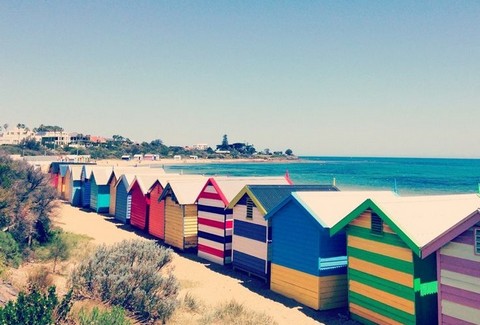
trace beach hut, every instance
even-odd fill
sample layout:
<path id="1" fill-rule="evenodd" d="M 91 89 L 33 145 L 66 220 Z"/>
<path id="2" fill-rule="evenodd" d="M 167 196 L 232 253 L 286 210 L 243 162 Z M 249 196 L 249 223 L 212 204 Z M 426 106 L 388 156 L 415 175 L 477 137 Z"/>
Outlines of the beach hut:
<path id="1" fill-rule="evenodd" d="M 98 213 L 104 213 L 109 211 L 110 195 L 110 187 L 108 183 L 110 177 L 113 172 L 112 167 L 99 167 L 97 166 L 92 168 L 92 171 L 90 179 L 90 187 L 91 191 L 90 200 L 90 208 Z"/>
<path id="2" fill-rule="evenodd" d="M 132 183 L 136 176 L 132 174 L 124 174 L 120 176 L 120 177 L 115 186 L 116 199 L 115 200 L 115 218 L 123 223 L 130 223 L 131 200 L 131 196 L 128 191 Z"/>
<path id="3" fill-rule="evenodd" d="M 93 165 L 96 163 L 81 163 L 62 161 L 54 161 L 56 162 L 51 162 L 48 169 L 48 173 L 50 174 L 50 182 L 53 187 L 57 189 L 58 187 L 58 182 L 60 171 L 60 165 L 82 165 L 84 164 Z"/>
<path id="4" fill-rule="evenodd" d="M 158 179 L 159 175 L 136 175 L 135 179 L 133 180 L 128 192 L 131 198 L 130 224 L 134 227 L 143 230 L 147 230 L 149 215 L 149 207 L 150 203 L 149 190 Z"/>
<path id="5" fill-rule="evenodd" d="M 82 165 L 81 178 L 82 187 L 81 192 L 81 201 L 82 207 L 86 208 L 90 206 L 90 202 L 91 188 L 90 179 L 92 168 L 94 166 L 88 165 Z"/>
<path id="6" fill-rule="evenodd" d="M 214 177 L 209 179 L 200 193 L 197 199 L 198 215 L 198 256 L 215 263 L 223 265 L 231 262 L 232 238 L 232 209 L 227 206 L 242 189 L 246 184 L 281 184 L 285 185 L 291 182 L 283 176 L 279 177 Z"/>
<path id="7" fill-rule="evenodd" d="M 263 217 L 295 191 L 339 191 L 335 186 L 327 185 L 253 185 L 249 184 L 242 189 L 231 201 L 228 207 L 233 210 L 232 260 L 232 264 L 233 268 L 242 270 L 268 281 L 270 273 L 270 251 L 271 233 L 270 222 Z"/>
<path id="8" fill-rule="evenodd" d="M 438 324 L 480 324 L 480 212 L 477 210 L 436 239 L 432 245 L 430 250 L 436 250 L 438 287 L 438 305 L 439 311 Z"/>
<path id="9" fill-rule="evenodd" d="M 330 232 L 334 235 L 345 230 L 347 235 L 348 275 L 348 292 L 349 310 L 352 318 L 365 323 L 438 324 L 438 303 L 437 256 L 436 252 L 439 248 L 438 239 L 477 211 L 480 206 L 480 198 L 476 194 L 463 195 L 418 196 L 414 197 L 397 197 L 390 199 L 368 199 L 333 227 Z M 464 306 L 458 306 L 445 300 L 443 312 L 448 316 L 442 320 L 448 321 L 452 312 L 454 317 L 465 310 Z M 440 276 L 445 275 L 441 280 L 445 283 L 459 284 L 459 281 L 447 278 L 452 274 L 442 270 Z M 466 276 L 461 276 L 460 281 L 465 281 L 470 289 L 476 290 L 474 286 L 470 286 Z M 447 290 L 445 295 L 449 298 L 452 292 Z"/>
<path id="10" fill-rule="evenodd" d="M 165 238 L 165 201 L 159 199 L 164 189 L 170 180 L 175 179 L 181 179 L 192 178 L 188 175 L 170 174 L 165 174 L 158 177 L 158 178 L 150 188 L 147 192 L 150 199 L 148 225 L 148 233 L 157 238 L 164 240 Z"/>
<path id="11" fill-rule="evenodd" d="M 62 164 L 60 165 L 59 166 L 59 170 L 57 186 L 57 192 L 60 197 L 60 198 L 65 199 L 65 183 L 66 179 L 65 177 L 68 170 L 68 166 L 70 166 L 66 164 Z"/>
<path id="12" fill-rule="evenodd" d="M 347 302 L 347 288 L 346 267 L 347 261 L 345 233 L 341 231 L 331 238 L 328 230 L 369 197 L 373 195 L 391 197 L 396 194 L 390 192 L 323 192 L 294 192 L 267 214 L 264 218 L 270 222 L 272 240 L 270 248 L 271 260 L 270 289 L 316 310 L 323 310 L 346 306 Z"/>
<path id="13" fill-rule="evenodd" d="M 206 182 L 208 178 L 201 177 L 187 180 L 171 180 L 166 186 L 159 199 L 165 201 L 165 243 L 183 250 L 190 248 L 197 247 L 197 209 L 196 200 L 199 194 Z"/>
<path id="14" fill-rule="evenodd" d="M 68 169 L 65 178 L 65 199 L 70 202 L 74 206 L 80 206 L 81 202 L 81 177 L 82 165 L 68 165 Z"/>
<path id="15" fill-rule="evenodd" d="M 157 174 L 165 172 L 161 168 L 137 167 L 114 167 L 113 171 L 108 182 L 110 189 L 110 193 L 109 214 L 115 217 L 116 203 L 116 186 L 121 176 L 125 174 L 139 175 L 140 174 Z"/>

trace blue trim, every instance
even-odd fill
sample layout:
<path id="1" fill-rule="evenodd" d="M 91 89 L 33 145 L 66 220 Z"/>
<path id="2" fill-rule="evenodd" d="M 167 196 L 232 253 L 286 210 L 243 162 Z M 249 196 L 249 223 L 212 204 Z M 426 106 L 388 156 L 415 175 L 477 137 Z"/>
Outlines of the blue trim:
<path id="1" fill-rule="evenodd" d="M 234 222 L 233 229 L 234 235 L 243 237 L 265 243 L 267 239 L 267 227 L 235 219 Z"/>
<path id="2" fill-rule="evenodd" d="M 202 238 L 216 242 L 224 244 L 227 243 L 231 243 L 232 241 L 232 236 L 229 236 L 223 237 L 209 233 L 202 231 L 198 231 L 198 238 Z"/>
<path id="3" fill-rule="evenodd" d="M 231 214 L 232 212 L 231 208 L 227 210 L 224 208 L 210 206 L 197 204 L 199 205 L 196 206 L 198 207 L 198 211 L 202 211 L 216 214 L 221 215 Z"/>
<path id="4" fill-rule="evenodd" d="M 265 276 L 266 274 L 265 265 L 266 261 L 256 257 L 240 252 L 236 250 L 233 250 L 233 259 L 232 263 L 233 267 L 237 267 L 249 272 L 256 274 L 260 276 Z"/>

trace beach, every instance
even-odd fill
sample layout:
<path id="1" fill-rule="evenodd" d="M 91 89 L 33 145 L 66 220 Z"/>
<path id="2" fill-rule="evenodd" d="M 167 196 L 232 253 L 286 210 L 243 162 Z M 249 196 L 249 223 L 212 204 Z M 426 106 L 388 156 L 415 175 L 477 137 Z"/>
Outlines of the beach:
<path id="1" fill-rule="evenodd" d="M 269 290 L 267 285 L 260 279 L 252 278 L 243 273 L 234 271 L 230 268 L 210 263 L 197 257 L 195 253 L 174 252 L 172 266 L 174 275 L 178 278 L 181 286 L 180 297 L 189 293 L 212 308 L 220 303 L 229 301 L 233 299 L 250 309 L 259 312 L 264 312 L 280 324 L 344 324 L 346 319 L 346 310 L 335 310 L 323 312 L 319 312 L 301 305 L 293 300 L 279 295 Z M 113 218 L 73 207 L 66 203 L 61 202 L 54 223 L 66 231 L 86 235 L 92 238 L 95 244 L 105 244 L 109 245 L 130 239 L 155 240 L 141 232 L 130 227 L 117 222 Z"/>

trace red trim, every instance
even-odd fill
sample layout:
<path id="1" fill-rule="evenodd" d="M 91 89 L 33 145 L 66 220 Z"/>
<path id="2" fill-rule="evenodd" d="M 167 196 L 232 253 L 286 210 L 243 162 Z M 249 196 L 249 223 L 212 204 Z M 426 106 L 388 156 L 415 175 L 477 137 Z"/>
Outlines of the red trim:
<path id="1" fill-rule="evenodd" d="M 213 178 L 209 178 L 203 188 L 196 200 L 196 202 L 197 202 L 199 198 L 203 197 L 206 198 L 211 198 L 203 195 L 210 194 L 212 193 L 204 193 L 204 192 L 207 187 L 207 186 L 212 185 L 215 189 L 217 191 L 218 197 L 215 197 L 215 200 L 216 199 L 220 198 L 226 206 L 229 204 L 229 203 L 225 196 L 222 192 L 220 188 L 214 178 L 212 177 Z"/>
<path id="2" fill-rule="evenodd" d="M 227 220 L 225 224 L 226 224 L 226 228 L 224 229 L 231 229 L 233 226 L 233 220 Z"/>
<path id="3" fill-rule="evenodd" d="M 214 193 L 202 192 L 198 195 L 197 201 L 201 198 L 210 199 L 219 200 L 223 201 L 219 194 Z"/>
<path id="4" fill-rule="evenodd" d="M 208 254 L 216 256 L 220 258 L 224 258 L 224 252 L 207 246 L 200 244 L 198 244 L 198 251 L 201 251 Z"/>
<path id="5" fill-rule="evenodd" d="M 224 229 L 224 224 L 223 222 L 215 221 L 199 217 L 198 218 L 198 224 L 200 224 L 213 227 L 215 228 Z"/>

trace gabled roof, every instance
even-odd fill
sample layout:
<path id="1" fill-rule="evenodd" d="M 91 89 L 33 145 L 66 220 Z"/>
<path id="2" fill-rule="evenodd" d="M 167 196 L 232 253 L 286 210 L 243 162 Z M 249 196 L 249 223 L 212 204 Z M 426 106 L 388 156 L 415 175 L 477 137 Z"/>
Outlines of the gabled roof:
<path id="1" fill-rule="evenodd" d="M 194 178 L 186 179 L 176 179 L 169 181 L 161 195 L 159 201 L 163 200 L 169 193 L 173 193 L 179 205 L 193 204 L 195 203 L 199 194 L 203 188 L 208 178 L 202 176 Z"/>
<path id="2" fill-rule="evenodd" d="M 389 198 L 393 198 L 397 196 L 394 192 L 386 191 L 337 191 L 324 192 L 315 191 L 313 192 L 293 192 L 291 196 L 286 199 L 272 211 L 265 216 L 267 220 L 271 218 L 284 206 L 289 202 L 294 201 L 311 215 L 322 228 L 332 228 L 368 198 L 372 197 Z"/>
<path id="3" fill-rule="evenodd" d="M 59 166 L 59 174 L 61 177 L 65 177 L 66 173 L 68 169 L 69 165 L 63 164 Z"/>
<path id="4" fill-rule="evenodd" d="M 431 247 L 437 239 L 451 230 L 477 214 L 480 207 L 480 197 L 476 194 L 464 194 L 460 195 L 442 195 L 430 196 L 398 197 L 390 199 L 368 199 L 364 202 L 334 227 L 331 230 L 331 234 L 336 233 L 351 221 L 356 218 L 364 211 L 370 209 L 382 218 L 419 257 L 424 258 L 435 251 Z"/>
<path id="5" fill-rule="evenodd" d="M 233 208 L 246 193 L 253 201 L 258 209 L 265 215 L 275 208 L 279 204 L 288 197 L 289 197 L 292 192 L 301 191 L 338 191 L 337 187 L 330 185 L 252 185 L 248 184 L 234 198 L 229 205 L 229 208 Z"/>
<path id="6" fill-rule="evenodd" d="M 112 167 L 106 167 L 94 166 L 96 167 L 92 167 L 91 173 L 91 177 L 93 176 L 97 185 L 107 185 L 113 170 L 112 171 Z"/>
<path id="7" fill-rule="evenodd" d="M 78 165 L 68 165 L 68 167 L 70 171 L 71 176 L 73 181 L 76 181 L 81 180 L 81 176 L 82 166 Z"/>
<path id="8" fill-rule="evenodd" d="M 145 195 L 151 187 L 158 179 L 159 175 L 145 174 L 147 175 L 136 175 L 134 179 L 130 184 L 130 186 L 127 191 L 127 193 L 131 191 L 135 184 L 138 184 L 143 194 Z"/>
<path id="9" fill-rule="evenodd" d="M 82 174 L 84 171 L 85 175 L 85 179 L 90 179 L 91 174 L 92 170 L 92 167 L 93 169 L 94 165 L 83 165 L 82 168 Z"/>
<path id="10" fill-rule="evenodd" d="M 113 171 L 108 182 L 109 184 L 112 180 L 114 176 L 117 180 L 123 175 L 126 174 L 140 175 L 151 174 L 157 175 L 165 173 L 163 168 L 138 167 L 113 167 Z"/>
<path id="11" fill-rule="evenodd" d="M 225 205 L 229 205 L 230 202 L 235 199 L 237 194 L 247 185 L 259 184 L 270 185 L 285 185 L 289 184 L 289 180 L 282 176 L 278 177 L 213 177 L 209 179 L 202 190 L 205 190 L 207 186 L 212 185 L 215 189 L 221 198 Z"/>
<path id="12" fill-rule="evenodd" d="M 121 182 L 124 182 L 126 185 L 127 190 L 129 189 L 132 183 L 135 178 L 135 175 L 133 174 L 124 174 L 120 176 L 120 177 L 117 181 L 115 185 L 116 188 Z"/>

